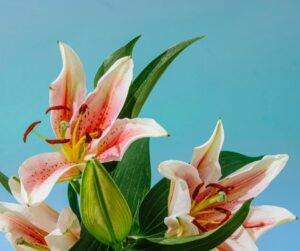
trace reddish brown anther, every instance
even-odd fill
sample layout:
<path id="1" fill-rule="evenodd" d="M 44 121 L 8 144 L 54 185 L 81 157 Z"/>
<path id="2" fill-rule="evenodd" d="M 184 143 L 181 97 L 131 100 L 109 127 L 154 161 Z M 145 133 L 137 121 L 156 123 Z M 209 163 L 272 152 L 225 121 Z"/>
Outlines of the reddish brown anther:
<path id="1" fill-rule="evenodd" d="M 92 138 L 87 132 L 85 135 L 85 143 L 91 143 L 92 139 Z"/>
<path id="2" fill-rule="evenodd" d="M 213 209 L 221 213 L 225 214 L 225 216 L 221 221 L 220 223 L 223 223 L 229 219 L 232 214 L 230 210 L 229 212 L 229 210 L 224 208 L 217 207 Z"/>
<path id="3" fill-rule="evenodd" d="M 194 190 L 192 194 L 192 199 L 195 200 L 200 190 L 204 184 L 205 183 L 200 183 Z"/>
<path id="4" fill-rule="evenodd" d="M 70 139 L 45 139 L 46 142 L 50 144 L 64 144 L 70 142 Z"/>
<path id="5" fill-rule="evenodd" d="M 194 225 L 198 227 L 198 229 L 202 231 L 203 232 L 207 232 L 208 230 L 202 225 L 198 222 L 197 221 L 195 218 L 192 222 Z"/>
<path id="6" fill-rule="evenodd" d="M 234 188 L 231 186 L 226 187 L 220 184 L 216 183 L 211 183 L 206 186 L 207 187 L 211 187 L 216 188 L 226 193 L 232 190 Z"/>
<path id="7" fill-rule="evenodd" d="M 62 105 L 57 105 L 59 106 L 53 106 L 48 108 L 45 113 L 46 114 L 51 111 L 56 110 L 65 110 L 70 112 L 71 110 L 71 109 L 67 107 Z"/>
<path id="8" fill-rule="evenodd" d="M 82 114 L 84 114 L 86 111 L 88 107 L 87 104 L 82 104 L 79 109 L 79 113 Z"/>
<path id="9" fill-rule="evenodd" d="M 40 121 L 36 121 L 34 122 L 30 125 L 28 127 L 25 132 L 23 136 L 23 142 L 26 143 L 27 137 L 29 134 L 35 127 L 37 125 L 42 122 Z"/>

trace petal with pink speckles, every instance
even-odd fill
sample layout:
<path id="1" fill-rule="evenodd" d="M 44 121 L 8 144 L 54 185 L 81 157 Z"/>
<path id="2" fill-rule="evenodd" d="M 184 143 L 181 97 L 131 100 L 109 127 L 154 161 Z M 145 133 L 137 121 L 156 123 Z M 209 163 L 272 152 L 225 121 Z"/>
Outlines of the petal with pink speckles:
<path id="1" fill-rule="evenodd" d="M 50 106 L 63 106 L 68 108 L 69 110 L 64 109 L 60 110 L 55 110 L 51 111 L 51 122 L 53 130 L 56 134 L 58 138 L 60 135 L 60 122 L 65 121 L 69 122 L 74 112 L 77 108 L 82 102 L 85 96 L 86 91 L 85 82 L 85 76 L 84 72 L 83 67 L 78 56 L 71 47 L 63 43 L 59 42 L 59 46 L 62 58 L 63 64 L 62 70 L 56 80 L 49 86 L 50 92 Z"/>
<path id="2" fill-rule="evenodd" d="M 259 237 L 267 231 L 278 225 L 288 223 L 292 221 L 296 220 L 296 216 L 294 215 L 286 209 L 284 208 L 273 206 L 269 206 L 265 205 L 267 206 L 260 206 L 252 207 L 246 220 L 243 225 L 245 229 L 246 229 L 253 239 L 257 240 Z"/>
<path id="3" fill-rule="evenodd" d="M 118 119 L 104 136 L 101 138 L 97 148 L 96 154 L 102 163 L 112 161 L 117 161 L 121 160 L 124 154 L 132 142 L 142 138 L 153 137 L 157 137 L 166 136 L 167 134 L 166 130 L 163 128 L 156 122 L 152 119 L 146 119 L 137 118 L 133 119 Z"/>
<path id="4" fill-rule="evenodd" d="M 198 147 L 194 148 L 191 164 L 197 168 L 201 179 L 207 184 L 213 182 L 215 182 L 220 179 L 221 175 L 221 170 L 219 162 L 219 157 L 223 143 L 224 139 L 224 132 L 221 120 L 219 120 L 213 133 L 210 139 L 204 144 Z"/>
<path id="5" fill-rule="evenodd" d="M 103 131 L 115 121 L 121 110 L 125 101 L 132 78 L 133 72 L 133 63 L 131 57 L 125 57 L 116 61 L 99 81 L 94 91 L 87 96 L 83 103 L 87 108 L 80 118 L 80 109 L 77 110 L 71 121 L 71 134 L 73 134 L 77 124 L 77 129 L 75 133 L 78 139 L 88 133 L 96 131 Z"/>
<path id="6" fill-rule="evenodd" d="M 25 203 L 29 205 L 35 205 L 41 203 L 49 194 L 52 188 L 58 180 L 62 179 L 64 180 L 71 179 L 80 174 L 79 166 L 84 164 L 69 163 L 62 154 L 58 153 L 44 153 L 32 157 L 23 162 L 19 169 L 19 173 L 21 184 L 21 195 Z"/>

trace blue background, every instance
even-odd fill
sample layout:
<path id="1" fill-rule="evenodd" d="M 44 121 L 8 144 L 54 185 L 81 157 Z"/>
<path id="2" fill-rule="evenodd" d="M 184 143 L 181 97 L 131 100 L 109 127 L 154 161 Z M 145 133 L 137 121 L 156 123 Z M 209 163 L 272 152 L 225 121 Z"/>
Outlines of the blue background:
<path id="1" fill-rule="evenodd" d="M 142 112 L 143 117 L 153 117 L 168 129 L 172 137 L 152 140 L 152 158 L 154 183 L 160 178 L 157 172 L 157 163 L 167 159 L 178 159 L 189 161 L 193 147 L 201 144 L 208 139 L 213 130 L 218 117 L 222 117 L 226 135 L 224 149 L 238 151 L 249 155 L 286 153 L 290 154 L 290 161 L 279 177 L 255 200 L 255 204 L 269 204 L 284 206 L 299 216 L 300 132 L 299 134 L 300 80 L 300 2 L 295 0 L 211 1 L 190 0 L 186 1 L 172 0 L 166 1 L 61 1 L 53 0 L 46 3 L 38 0 L 16 1 L 12 0 L 8 1 L 0 0 L 0 84 L 1 88 L 0 109 L 1 126 L 0 137 L 0 169 L 8 175 L 16 175 L 19 165 L 29 156 L 51 149 L 32 135 L 25 146 L 22 142 L 22 135 L 28 124 L 41 118 L 45 123 L 38 129 L 45 135 L 52 136 L 47 117 L 44 112 L 48 105 L 48 85 L 59 73 L 61 66 L 60 56 L 55 40 L 61 40 L 71 45 L 81 57 L 87 73 L 88 86 L 91 90 L 94 74 L 101 61 L 112 52 L 138 34 L 144 34 L 136 47 L 134 55 L 136 74 L 153 58 L 168 47 L 179 41 L 206 33 L 208 37 L 192 46 L 177 59 L 161 79 Z M 258 240 L 258 246 L 263 250 L 295 250 L 299 245 L 299 222 L 294 223 L 276 228 Z M 48 200 L 59 210 L 66 205 L 66 184 L 60 184 L 52 192 Z M 10 196 L 0 187 L 1 201 L 12 201 Z M 11 250 L 2 234 L 0 240 L 1 250 Z"/>

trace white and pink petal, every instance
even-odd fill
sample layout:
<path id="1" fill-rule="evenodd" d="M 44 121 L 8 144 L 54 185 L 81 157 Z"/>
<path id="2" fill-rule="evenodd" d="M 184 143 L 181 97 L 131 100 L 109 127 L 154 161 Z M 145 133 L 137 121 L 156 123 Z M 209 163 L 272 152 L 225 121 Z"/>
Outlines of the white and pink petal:
<path id="1" fill-rule="evenodd" d="M 50 92 L 50 107 L 61 106 L 69 109 L 55 110 L 51 111 L 51 121 L 52 127 L 57 136 L 57 137 L 61 136 L 60 129 L 60 122 L 65 121 L 69 122 L 74 112 L 80 105 L 84 99 L 86 93 L 85 80 L 85 76 L 84 72 L 83 67 L 78 56 L 71 47 L 66 44 L 60 42 L 58 43 L 62 57 L 63 65 L 62 69 L 57 79 L 49 86 Z"/>
<path id="2" fill-rule="evenodd" d="M 142 138 L 167 136 L 168 134 L 165 129 L 152 119 L 146 119 L 136 118 L 134 119 L 118 119 L 107 132 L 100 140 L 97 147 L 96 154 L 97 158 L 102 162 L 117 161 L 121 160 L 124 154 L 130 145 L 135 141 Z"/>
<path id="3" fill-rule="evenodd" d="M 207 142 L 200 146 L 194 148 L 193 155 L 191 163 L 194 167 L 196 167 L 199 173 L 201 179 L 207 184 L 213 182 L 215 182 L 219 180 L 221 176 L 221 168 L 219 162 L 219 157 L 224 140 L 224 131 L 221 120 L 219 120 L 213 133 L 211 137 Z"/>
<path id="4" fill-rule="evenodd" d="M 32 157 L 23 162 L 19 170 L 19 175 L 21 183 L 21 193 L 24 203 L 28 205 L 37 205 L 41 203 L 49 194 L 55 183 L 61 179 L 65 180 L 74 178 L 80 174 L 79 166 L 84 164 L 69 163 L 62 154 L 58 153 L 44 153 Z"/>
<path id="5" fill-rule="evenodd" d="M 131 84 L 133 73 L 133 63 L 131 57 L 123 57 L 115 62 L 110 68 L 102 77 L 98 82 L 97 86 L 92 93 L 89 94 L 83 102 L 84 109 L 77 109 L 77 111 L 72 118 L 71 123 L 71 134 L 75 133 L 77 140 L 87 133 L 91 133 L 97 131 L 104 132 L 116 120 L 123 106 L 126 99 L 130 84 Z"/>
<path id="6" fill-rule="evenodd" d="M 258 249 L 255 243 L 255 242 L 248 233 L 243 227 L 240 227 L 233 235 L 220 245 L 217 248 L 218 251 L 258 251 Z"/>
<path id="7" fill-rule="evenodd" d="M 263 206 L 256 206 L 251 208 L 248 216 L 246 220 L 243 225 L 253 239 L 256 240 L 263 234 L 267 231 L 279 225 L 287 223 L 294 221 L 297 217 L 287 210 L 287 209 L 275 206 L 270 206 L 267 205 Z"/>
<path id="8" fill-rule="evenodd" d="M 197 170 L 195 167 L 189 164 L 182 161 L 174 160 L 169 160 L 163 162 L 159 164 L 158 171 L 159 169 L 160 174 L 169 179 L 175 181 L 179 179 L 181 179 L 185 181 L 188 185 L 189 190 L 190 194 L 191 195 L 198 185 L 202 183 Z"/>
<path id="9" fill-rule="evenodd" d="M 227 202 L 223 203 L 221 206 L 233 211 L 237 210 L 244 202 L 259 195 L 272 181 L 281 171 L 284 167 L 288 160 L 288 155 L 280 154 L 282 155 L 268 155 L 264 157 L 260 160 L 253 162 L 238 170 L 229 176 L 222 180 L 218 182 L 221 186 L 230 188 L 227 194 Z"/>

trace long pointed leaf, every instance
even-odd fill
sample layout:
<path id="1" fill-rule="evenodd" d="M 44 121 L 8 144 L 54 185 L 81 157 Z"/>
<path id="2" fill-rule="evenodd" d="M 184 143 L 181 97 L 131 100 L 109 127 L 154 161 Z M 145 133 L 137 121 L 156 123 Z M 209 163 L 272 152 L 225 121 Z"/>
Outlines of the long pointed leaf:
<path id="1" fill-rule="evenodd" d="M 140 207 L 139 216 L 140 234 L 147 236 L 152 235 L 156 235 L 160 234 L 162 237 L 166 231 L 166 227 L 164 223 L 164 219 L 168 214 L 168 208 L 167 204 L 170 184 L 169 180 L 164 178 L 155 185 L 146 196 L 143 201 Z"/>
<path id="2" fill-rule="evenodd" d="M 76 192 L 70 183 L 69 182 L 68 189 L 68 199 L 70 207 L 74 213 L 75 213 L 79 221 L 81 222 L 80 208 L 79 207 L 77 194 Z"/>
<path id="3" fill-rule="evenodd" d="M 117 50 L 107 58 L 105 59 L 97 71 L 97 72 L 94 79 L 94 87 L 96 87 L 99 80 L 105 73 L 113 64 L 114 62 L 123 57 L 127 56 L 131 56 L 134 46 L 141 36 L 141 34 L 133 39 L 124 46 L 120 48 Z"/>
<path id="4" fill-rule="evenodd" d="M 0 182 L 2 185 L 6 190 L 6 192 L 7 190 L 10 194 L 11 192 L 8 182 L 9 178 L 4 174 L 0 171 Z"/>
<path id="5" fill-rule="evenodd" d="M 150 250 L 173 251 L 187 250 L 192 251 L 197 251 L 199 250 L 204 251 L 208 251 L 216 247 L 222 243 L 228 238 L 242 225 L 246 218 L 249 212 L 250 206 L 252 200 L 248 200 L 229 220 L 220 227 L 215 230 L 208 232 L 198 236 L 194 236 L 181 238 L 146 238 L 146 241 L 142 240 L 137 244 L 136 249 Z M 155 243 L 153 248 L 149 242 L 150 242 Z"/>
<path id="6" fill-rule="evenodd" d="M 164 72 L 175 58 L 186 48 L 190 45 L 199 40 L 205 37 L 205 36 L 198 37 L 183 41 L 165 51 L 146 66 L 142 72 L 138 76 L 131 85 L 128 96 L 122 111 L 119 116 L 120 118 L 129 117 L 137 117 L 145 102 L 150 93 L 157 82 Z"/>
<path id="7" fill-rule="evenodd" d="M 150 190 L 151 182 L 151 169 L 150 160 L 149 143 L 149 139 L 141 139 L 136 142 L 134 142 L 126 152 L 122 160 L 118 164 L 116 170 L 111 174 L 125 198 L 131 210 L 131 213 L 135 219 L 136 218 L 139 205 L 146 194 Z"/>
<path id="8" fill-rule="evenodd" d="M 259 160 L 263 158 L 263 156 L 254 157 L 250 157 L 239 153 L 228 151 L 222 151 L 219 158 L 220 163 L 222 172 L 222 178 L 224 178 L 234 172 L 246 165 L 252 162 Z"/>

